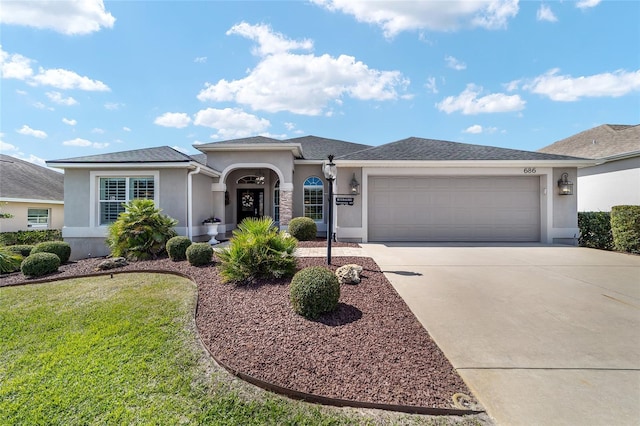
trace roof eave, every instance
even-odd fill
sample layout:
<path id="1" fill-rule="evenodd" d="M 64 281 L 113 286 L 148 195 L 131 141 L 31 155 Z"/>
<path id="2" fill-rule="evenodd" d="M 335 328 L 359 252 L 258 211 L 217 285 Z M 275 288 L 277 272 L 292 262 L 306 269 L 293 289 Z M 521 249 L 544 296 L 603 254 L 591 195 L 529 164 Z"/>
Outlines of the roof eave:
<path id="1" fill-rule="evenodd" d="M 160 168 L 165 169 L 169 168 L 194 170 L 198 167 L 206 171 L 214 177 L 218 177 L 222 174 L 218 171 L 195 161 L 169 162 L 153 162 L 149 161 L 141 162 L 63 162 L 47 161 L 46 164 L 50 167 L 65 169 L 156 169 Z"/>
<path id="2" fill-rule="evenodd" d="M 596 160 L 583 159 L 559 160 L 338 160 L 334 160 L 337 166 L 362 167 L 425 167 L 436 168 L 467 167 L 471 166 L 480 168 L 487 167 L 576 167 L 580 168 L 596 165 Z"/>
<path id="3" fill-rule="evenodd" d="M 216 143 L 211 145 L 194 145 L 195 148 L 205 153 L 210 152 L 223 151 L 221 152 L 235 151 L 233 152 L 242 151 L 291 151 L 294 156 L 298 157 L 302 157 L 302 146 L 298 143 L 289 143 L 285 144 L 279 143 L 240 144 L 234 144 Z"/>

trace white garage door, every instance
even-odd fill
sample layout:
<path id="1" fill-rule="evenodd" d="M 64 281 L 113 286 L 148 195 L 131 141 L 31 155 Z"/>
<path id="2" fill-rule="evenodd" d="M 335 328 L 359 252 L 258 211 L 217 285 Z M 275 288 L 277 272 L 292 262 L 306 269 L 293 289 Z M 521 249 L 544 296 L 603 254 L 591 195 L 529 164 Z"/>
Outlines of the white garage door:
<path id="1" fill-rule="evenodd" d="M 411 177 L 373 176 L 368 179 L 368 241 L 409 241 L 530 242 L 540 240 L 539 178 L 535 176 L 467 177 Z"/>

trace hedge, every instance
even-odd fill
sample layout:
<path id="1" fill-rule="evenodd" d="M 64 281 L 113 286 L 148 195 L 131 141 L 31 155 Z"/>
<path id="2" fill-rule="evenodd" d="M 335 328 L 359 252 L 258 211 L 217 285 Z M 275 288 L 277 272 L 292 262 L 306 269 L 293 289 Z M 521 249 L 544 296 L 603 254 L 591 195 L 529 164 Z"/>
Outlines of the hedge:
<path id="1" fill-rule="evenodd" d="M 578 226 L 580 230 L 579 246 L 607 250 L 613 250 L 613 238 L 611 228 L 610 212 L 578 212 Z"/>
<path id="2" fill-rule="evenodd" d="M 613 236 L 614 248 L 618 251 L 640 254 L 640 205 L 621 205 L 612 207 L 611 216 L 611 228 Z"/>
<path id="3" fill-rule="evenodd" d="M 0 233 L 0 245 L 8 246 L 15 245 L 34 245 L 41 242 L 52 241 L 63 241 L 61 230 L 53 229 L 47 229 L 45 230 L 35 230 L 11 232 L 6 232 Z"/>

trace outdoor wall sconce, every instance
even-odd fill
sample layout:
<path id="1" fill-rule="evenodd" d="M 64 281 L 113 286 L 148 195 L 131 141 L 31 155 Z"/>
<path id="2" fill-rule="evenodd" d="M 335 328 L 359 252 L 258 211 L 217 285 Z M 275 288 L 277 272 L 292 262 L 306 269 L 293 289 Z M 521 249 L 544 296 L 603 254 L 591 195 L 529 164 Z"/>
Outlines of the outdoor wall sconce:
<path id="1" fill-rule="evenodd" d="M 350 182 L 351 195 L 359 195 L 360 191 L 360 185 L 356 178 L 355 173 L 354 173 L 352 178 Z"/>
<path id="2" fill-rule="evenodd" d="M 573 195 L 573 183 L 567 180 L 568 178 L 568 173 L 564 172 L 561 176 L 561 177 L 558 181 L 559 194 L 562 195 Z"/>
<path id="3" fill-rule="evenodd" d="M 262 170 L 258 170 L 256 174 L 256 184 L 260 185 L 264 185 L 265 183 L 265 176 Z"/>

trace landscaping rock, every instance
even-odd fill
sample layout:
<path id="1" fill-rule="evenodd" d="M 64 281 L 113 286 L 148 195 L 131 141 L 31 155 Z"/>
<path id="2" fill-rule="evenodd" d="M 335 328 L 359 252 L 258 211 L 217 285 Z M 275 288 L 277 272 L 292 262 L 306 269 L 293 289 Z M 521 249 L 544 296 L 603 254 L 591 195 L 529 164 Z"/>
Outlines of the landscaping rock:
<path id="1" fill-rule="evenodd" d="M 116 257 L 114 258 L 110 258 L 103 261 L 97 266 L 97 270 L 108 270 L 120 267 L 125 267 L 128 263 L 124 257 Z"/>
<path id="2" fill-rule="evenodd" d="M 348 264 L 338 268 L 335 273 L 337 277 L 340 284 L 356 284 L 360 283 L 360 274 L 364 268 L 362 266 L 355 264 Z"/>

